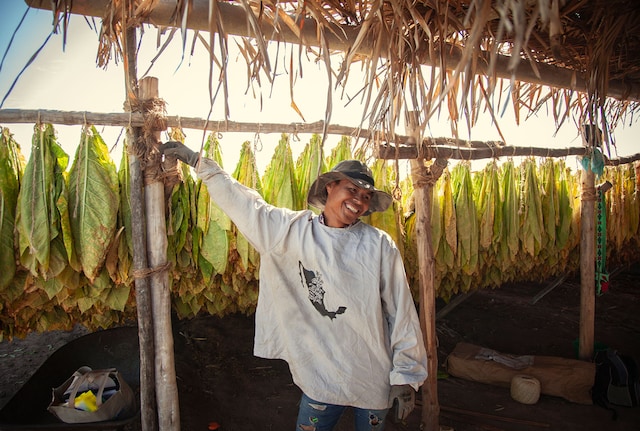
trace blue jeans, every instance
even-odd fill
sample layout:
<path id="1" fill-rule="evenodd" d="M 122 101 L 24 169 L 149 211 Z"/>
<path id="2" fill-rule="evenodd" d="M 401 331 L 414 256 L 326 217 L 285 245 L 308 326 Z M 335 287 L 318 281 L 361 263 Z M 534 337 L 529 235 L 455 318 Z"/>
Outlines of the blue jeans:
<path id="1" fill-rule="evenodd" d="M 296 431 L 331 431 L 337 423 L 347 407 L 343 406 L 324 403 L 315 401 L 303 393 L 300 403 L 299 414 L 298 414 Z M 373 410 L 357 408 L 353 408 L 355 416 L 354 420 L 356 431 L 383 431 L 385 424 L 385 418 L 389 409 L 377 410 Z"/>

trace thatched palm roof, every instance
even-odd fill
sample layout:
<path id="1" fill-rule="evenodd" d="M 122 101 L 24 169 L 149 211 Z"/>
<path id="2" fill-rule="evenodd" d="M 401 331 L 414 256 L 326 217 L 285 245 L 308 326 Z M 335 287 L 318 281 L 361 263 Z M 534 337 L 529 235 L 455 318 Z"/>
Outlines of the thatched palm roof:
<path id="1" fill-rule="evenodd" d="M 185 35 L 188 28 L 195 30 L 194 39 L 207 45 L 212 57 L 212 95 L 218 82 L 226 90 L 228 34 L 243 36 L 243 52 L 251 76 L 258 85 L 268 84 L 276 76 L 268 45 L 286 42 L 300 43 L 326 62 L 330 79 L 328 94 L 347 82 L 353 65 L 360 61 L 368 77 L 360 94 L 365 100 L 363 126 L 392 133 L 407 111 L 419 111 L 422 129 L 437 114 L 445 110 L 452 122 L 455 135 L 459 120 L 472 127 L 481 111 L 488 110 L 493 116 L 507 103 L 512 105 L 518 122 L 524 116 L 550 103 L 557 127 L 568 122 L 595 124 L 607 132 L 637 112 L 640 100 L 640 2 L 625 0 L 414 0 L 379 1 L 335 0 L 277 1 L 159 0 L 25 0 L 30 6 L 56 9 L 57 23 L 65 24 L 65 13 L 73 12 L 102 17 L 102 31 L 97 60 L 101 66 L 126 56 L 124 30 L 143 23 L 173 28 L 166 40 L 178 31 Z M 327 102 L 326 120 L 330 121 L 331 103 Z M 344 53 L 339 61 L 330 55 L 337 51 Z M 308 55 L 308 51 L 298 50 L 297 55 Z"/>

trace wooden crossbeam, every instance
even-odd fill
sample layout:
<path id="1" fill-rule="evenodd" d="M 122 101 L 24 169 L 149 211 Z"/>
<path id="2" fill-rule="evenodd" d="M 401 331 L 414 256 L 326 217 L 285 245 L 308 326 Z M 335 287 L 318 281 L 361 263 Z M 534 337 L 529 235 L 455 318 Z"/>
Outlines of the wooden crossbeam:
<path id="1" fill-rule="evenodd" d="M 499 141 L 470 141 L 453 138 L 441 138 L 424 137 L 420 152 L 424 153 L 419 155 L 419 149 L 414 145 L 409 144 L 410 137 L 402 135 L 386 136 L 381 133 L 354 127 L 330 124 L 325 128 L 328 134 L 356 137 L 366 140 L 370 139 L 382 143 L 376 147 L 376 157 L 382 159 L 415 159 L 419 158 L 430 159 L 441 158 L 459 160 L 475 160 L 521 156 L 552 157 L 585 156 L 589 150 L 585 147 L 552 148 L 507 146 Z M 101 113 L 82 111 L 72 111 L 20 109 L 0 109 L 0 124 L 35 123 L 39 122 L 66 125 L 79 125 L 88 124 L 121 127 L 143 127 L 145 117 L 140 113 Z M 292 135 L 303 133 L 324 133 L 325 121 L 306 123 L 263 123 L 211 120 L 195 117 L 166 116 L 161 130 L 171 127 L 177 127 L 223 133 L 286 133 Z M 617 165 L 631 163 L 640 159 L 640 154 L 613 159 L 605 158 L 605 165 Z"/>

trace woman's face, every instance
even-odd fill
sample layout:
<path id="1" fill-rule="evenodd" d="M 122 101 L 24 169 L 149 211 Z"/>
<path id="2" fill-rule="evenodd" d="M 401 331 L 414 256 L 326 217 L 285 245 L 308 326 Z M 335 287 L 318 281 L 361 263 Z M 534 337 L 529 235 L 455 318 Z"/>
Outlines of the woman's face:
<path id="1" fill-rule="evenodd" d="M 349 180 L 345 179 L 327 184 L 327 198 L 324 210 L 325 221 L 328 226 L 341 228 L 348 226 L 357 220 L 361 216 L 368 211 L 371 200 L 373 196 L 373 192 L 357 186 Z"/>

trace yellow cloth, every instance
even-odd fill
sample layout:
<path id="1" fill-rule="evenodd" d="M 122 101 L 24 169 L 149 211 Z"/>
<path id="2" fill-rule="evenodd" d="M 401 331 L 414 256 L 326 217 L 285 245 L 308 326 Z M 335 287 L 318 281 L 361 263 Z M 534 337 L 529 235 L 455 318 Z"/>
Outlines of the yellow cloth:
<path id="1" fill-rule="evenodd" d="M 81 410 L 85 411 L 94 412 L 97 410 L 97 405 L 95 393 L 94 395 L 92 391 L 87 391 L 77 396 L 74 401 L 75 405 L 75 408 Z"/>

